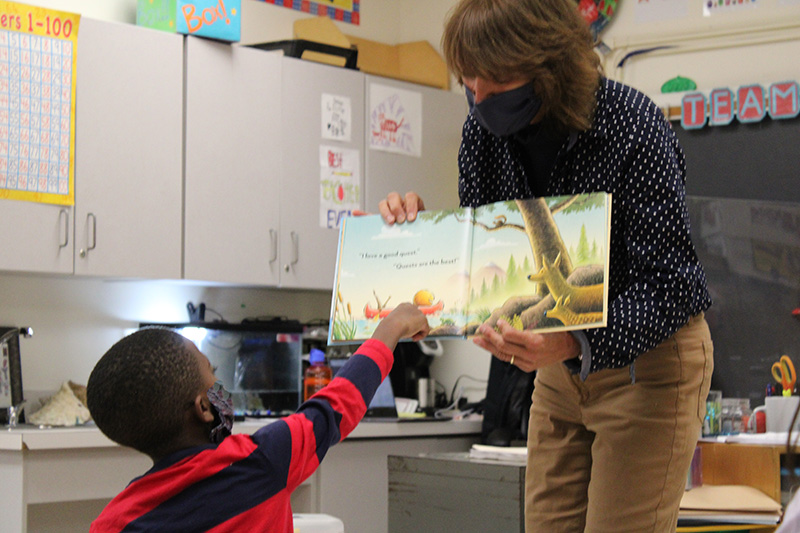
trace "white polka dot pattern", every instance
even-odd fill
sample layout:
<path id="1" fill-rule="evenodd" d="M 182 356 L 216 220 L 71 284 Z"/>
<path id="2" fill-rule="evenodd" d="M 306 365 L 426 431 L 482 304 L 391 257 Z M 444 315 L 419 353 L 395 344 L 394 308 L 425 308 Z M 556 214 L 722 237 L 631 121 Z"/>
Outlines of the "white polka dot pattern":
<path id="1" fill-rule="evenodd" d="M 612 192 L 612 215 L 608 318 L 607 327 L 585 330 L 591 349 L 591 373 L 606 368 L 618 368 L 631 364 L 637 356 L 651 349 L 673 334 L 693 316 L 707 309 L 711 304 L 704 273 L 690 238 L 690 225 L 685 200 L 685 157 L 670 124 L 650 98 L 634 89 L 605 78 L 597 92 L 598 102 L 592 129 L 568 138 L 560 150 L 546 188 L 548 196 L 600 191 Z M 459 193 L 462 206 L 478 206 L 497 201 L 525 198 L 532 195 L 522 165 L 514 154 L 518 147 L 507 139 L 493 136 L 469 114 L 463 128 L 459 160 Z"/>

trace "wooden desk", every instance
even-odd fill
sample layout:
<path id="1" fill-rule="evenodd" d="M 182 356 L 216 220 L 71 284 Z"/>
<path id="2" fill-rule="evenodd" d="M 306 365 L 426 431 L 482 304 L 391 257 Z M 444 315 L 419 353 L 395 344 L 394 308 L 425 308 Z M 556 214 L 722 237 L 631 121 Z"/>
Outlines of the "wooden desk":
<path id="1" fill-rule="evenodd" d="M 771 533 L 775 531 L 776 527 L 772 526 L 754 525 L 709 525 L 707 526 L 691 526 L 683 527 L 679 526 L 676 530 L 676 533 L 727 533 L 737 531 L 735 532 L 750 533 Z"/>
<path id="2" fill-rule="evenodd" d="M 736 484 L 754 487 L 760 490 L 778 502 L 781 502 L 781 455 L 786 453 L 786 445 L 769 445 L 741 444 L 706 442 L 701 442 L 703 484 L 722 485 Z M 800 457 L 797 464 L 800 466 Z"/>
<path id="3" fill-rule="evenodd" d="M 787 453 L 786 445 L 764 444 L 744 444 L 707 442 L 701 441 L 703 484 L 722 485 L 736 484 L 754 487 L 760 490 L 776 501 L 786 506 L 788 499 L 781 487 L 781 457 Z M 775 528 L 762 528 L 751 531 L 774 531 Z M 797 466 L 800 466 L 799 456 Z"/>
<path id="4" fill-rule="evenodd" d="M 524 486 L 525 464 L 506 463 L 469 458 L 469 453 L 434 453 L 418 455 L 389 456 L 389 533 L 415 533 L 419 531 L 507 532 L 524 530 Z M 778 446 L 701 442 L 704 484 L 726 485 L 731 484 L 753 486 L 777 501 L 781 501 L 780 458 L 786 447 Z M 678 533 L 733 531 L 746 531 L 762 533 L 773 532 L 777 527 L 760 525 L 710 525 L 706 526 L 682 526 L 677 529 Z"/>

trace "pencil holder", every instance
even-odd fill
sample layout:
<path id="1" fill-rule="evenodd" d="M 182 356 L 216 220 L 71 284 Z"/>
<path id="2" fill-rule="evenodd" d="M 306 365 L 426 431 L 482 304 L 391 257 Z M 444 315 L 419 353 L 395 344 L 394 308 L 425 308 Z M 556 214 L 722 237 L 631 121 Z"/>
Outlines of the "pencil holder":
<path id="1" fill-rule="evenodd" d="M 800 403 L 800 396 L 773 396 L 765 398 L 766 426 L 767 432 L 788 432 L 792 418 Z M 794 427 L 795 432 L 800 428 L 800 424 L 796 421 Z"/>

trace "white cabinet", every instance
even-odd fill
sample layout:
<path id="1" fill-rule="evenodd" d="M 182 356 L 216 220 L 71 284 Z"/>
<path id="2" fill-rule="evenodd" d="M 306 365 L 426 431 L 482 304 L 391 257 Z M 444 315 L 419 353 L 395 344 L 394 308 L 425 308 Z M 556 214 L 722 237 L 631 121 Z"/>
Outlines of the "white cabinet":
<path id="1" fill-rule="evenodd" d="M 283 160 L 280 184 L 281 216 L 281 286 L 295 288 L 332 289 L 339 230 L 322 227 L 320 220 L 321 200 L 321 176 L 320 147 L 325 146 L 356 150 L 358 155 L 359 174 L 363 191 L 364 103 L 364 75 L 357 71 L 285 57 L 283 63 L 282 119 L 281 140 Z M 351 104 L 350 141 L 333 141 L 322 138 L 322 94 L 348 98 Z"/>
<path id="2" fill-rule="evenodd" d="M 363 126 L 363 75 L 358 72 L 287 58 L 270 51 L 186 38 L 186 140 L 184 278 L 206 281 L 329 290 L 333 280 L 338 231 L 320 227 L 320 154 L 322 122 L 322 93 L 328 93 L 352 99 L 352 142 L 327 144 L 356 149 L 362 166 Z"/>
<path id="3" fill-rule="evenodd" d="M 0 266 L 0 270 L 12 270 L 42 273 L 73 273 L 73 241 L 72 232 L 73 208 L 69 206 L 58 206 L 6 199 L 0 201 Z"/>
<path id="4" fill-rule="evenodd" d="M 281 56 L 277 53 L 219 43 L 190 37 L 186 39 L 186 132 L 184 277 L 190 279 L 241 284 L 275 285 L 279 283 L 278 239 L 280 230 L 279 179 L 281 164 Z"/>
<path id="5" fill-rule="evenodd" d="M 458 206 L 457 159 L 462 127 L 468 112 L 465 97 L 461 94 L 385 78 L 366 75 L 366 99 L 370 99 L 370 85 L 375 84 L 391 87 L 420 94 L 422 106 L 422 132 L 421 157 L 370 149 L 365 152 L 365 203 L 367 211 L 377 212 L 378 202 L 394 191 L 402 195 L 411 190 L 417 192 L 424 201 L 427 209 L 439 209 L 452 208 Z M 367 114 L 376 103 L 367 102 Z"/>
<path id="6" fill-rule="evenodd" d="M 104 22 L 83 18 L 79 28 L 76 100 L 75 194 L 75 274 L 153 278 L 181 278 L 182 203 L 182 149 L 183 49 L 181 36 L 130 25 Z"/>
<path id="7" fill-rule="evenodd" d="M 0 225 L 7 230 L 0 232 L 0 270 L 9 270 L 117 277 L 183 279 L 236 284 L 331 290 L 339 232 L 322 224 L 321 147 L 329 146 L 353 152 L 360 189 L 359 206 L 374 211 L 378 201 L 391 191 L 417 190 L 430 210 L 457 205 L 456 164 L 461 125 L 467 112 L 463 96 L 451 92 L 365 75 L 358 71 L 285 57 L 276 52 L 83 18 L 79 31 L 76 94 L 75 207 L 64 207 L 0 199 Z M 422 95 L 422 157 L 369 150 L 368 89 L 373 82 L 418 92 Z M 323 137 L 323 101 L 333 96 L 350 102 L 346 117 L 349 139 L 331 140 Z"/>
<path id="8" fill-rule="evenodd" d="M 182 39 L 178 36 L 134 26 L 97 21 L 83 17 L 80 24 L 77 51 L 75 142 L 75 206 L 64 207 L 23 201 L 0 200 L 0 270 L 132 277 L 179 278 L 181 265 L 182 65 Z"/>
<path id="9" fill-rule="evenodd" d="M 411 438 L 375 439 L 348 438 L 331 448 L 315 474 L 315 482 L 319 506 L 312 511 L 336 516 L 344 522 L 346 533 L 386 533 L 391 530 L 389 523 L 389 482 L 388 459 L 390 455 L 411 455 L 437 453 L 467 452 L 472 445 L 479 442 L 479 434 L 456 435 L 417 435 Z M 424 424 L 462 424 L 462 422 L 420 422 Z M 370 424 L 363 421 L 357 429 Z M 405 423 L 396 425 L 409 426 Z M 474 422 L 463 422 L 468 425 Z"/>

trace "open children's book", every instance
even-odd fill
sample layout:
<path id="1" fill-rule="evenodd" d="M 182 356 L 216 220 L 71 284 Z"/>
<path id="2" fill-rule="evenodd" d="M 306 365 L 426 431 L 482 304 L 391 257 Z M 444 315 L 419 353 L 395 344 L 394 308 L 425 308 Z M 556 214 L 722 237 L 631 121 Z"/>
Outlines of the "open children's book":
<path id="1" fill-rule="evenodd" d="M 608 259 L 611 195 L 601 192 L 494 203 L 475 208 L 420 212 L 414 222 L 387 226 L 379 215 L 346 218 L 341 225 L 329 331 L 329 344 L 358 343 L 370 337 L 378 322 L 401 302 L 413 302 L 427 316 L 433 337 L 469 337 L 484 322 L 494 326 L 500 317 L 519 330 L 556 331 L 605 326 L 608 288 Z"/>

